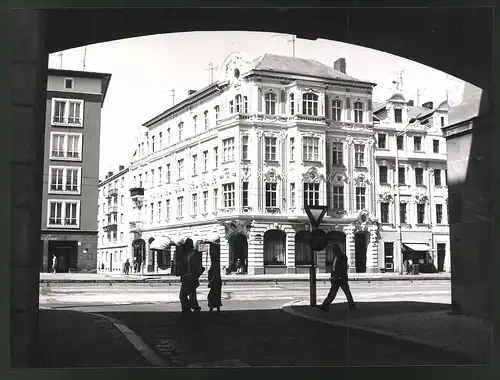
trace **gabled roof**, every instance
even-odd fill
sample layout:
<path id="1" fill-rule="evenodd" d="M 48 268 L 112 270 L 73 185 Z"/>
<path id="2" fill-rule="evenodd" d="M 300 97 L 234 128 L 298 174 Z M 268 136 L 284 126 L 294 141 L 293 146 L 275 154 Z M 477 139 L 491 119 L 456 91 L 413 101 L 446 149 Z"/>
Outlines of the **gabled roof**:
<path id="1" fill-rule="evenodd" d="M 268 71 L 308 76 L 320 78 L 335 79 L 369 84 L 375 86 L 376 84 L 371 82 L 360 80 L 338 71 L 331 67 L 315 60 L 295 57 L 284 56 L 266 53 L 255 60 L 254 59 L 255 70 Z"/>
<path id="2" fill-rule="evenodd" d="M 387 106 L 388 102 L 389 101 L 384 101 L 384 102 L 373 104 L 373 113 L 377 112 L 383 109 Z"/>
<path id="3" fill-rule="evenodd" d="M 416 106 L 414 106 L 409 108 L 408 112 L 408 116 L 411 120 L 411 118 L 415 118 L 418 116 L 419 120 L 427 117 L 431 115 L 434 111 L 433 109 L 429 109 L 424 107 Z"/>

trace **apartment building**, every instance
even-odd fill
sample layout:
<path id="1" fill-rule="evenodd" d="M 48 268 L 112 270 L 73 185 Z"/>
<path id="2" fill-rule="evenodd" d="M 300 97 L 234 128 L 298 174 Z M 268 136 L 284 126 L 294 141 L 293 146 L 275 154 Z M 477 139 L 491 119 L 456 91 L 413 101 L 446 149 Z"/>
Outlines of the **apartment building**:
<path id="1" fill-rule="evenodd" d="M 50 271 L 53 255 L 57 257 L 57 272 L 77 271 L 82 272 L 95 272 L 97 252 L 97 225 L 96 212 L 97 204 L 101 112 L 112 74 L 78 71 L 48 69 L 45 147 L 41 232 L 42 271 Z"/>
<path id="2" fill-rule="evenodd" d="M 450 271 L 449 231 L 447 211 L 448 198 L 447 179 L 446 142 L 441 130 L 447 123 L 449 104 L 445 101 L 434 108 L 432 101 L 416 107 L 411 100 L 407 101 L 403 94 L 396 92 L 390 99 L 374 107 L 374 130 L 377 142 L 375 152 L 377 174 L 377 202 L 376 213 L 380 228 L 379 256 L 383 258 L 382 267 L 387 271 L 401 271 L 401 263 L 407 258 L 412 257 L 414 261 L 423 264 L 432 263 L 438 271 Z M 396 155 L 399 162 L 396 169 Z"/>

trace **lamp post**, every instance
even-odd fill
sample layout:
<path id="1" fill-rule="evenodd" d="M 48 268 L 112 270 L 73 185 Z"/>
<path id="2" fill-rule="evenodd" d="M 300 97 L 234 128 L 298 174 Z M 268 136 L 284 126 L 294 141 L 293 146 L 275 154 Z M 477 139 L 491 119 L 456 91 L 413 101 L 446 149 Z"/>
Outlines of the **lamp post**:
<path id="1" fill-rule="evenodd" d="M 407 133 L 407 128 L 416 121 L 421 114 L 418 114 L 415 118 L 411 118 L 408 123 L 401 131 L 396 134 L 396 141 L 395 170 L 395 175 L 394 184 L 396 195 L 395 204 L 396 202 L 396 212 L 395 219 L 396 217 L 397 237 L 397 244 L 396 251 L 400 258 L 400 274 L 403 275 L 403 265 L 402 242 L 401 216 L 400 201 L 400 189 L 399 166 L 399 149 L 397 145 L 397 141 L 398 137 L 402 136 Z"/>

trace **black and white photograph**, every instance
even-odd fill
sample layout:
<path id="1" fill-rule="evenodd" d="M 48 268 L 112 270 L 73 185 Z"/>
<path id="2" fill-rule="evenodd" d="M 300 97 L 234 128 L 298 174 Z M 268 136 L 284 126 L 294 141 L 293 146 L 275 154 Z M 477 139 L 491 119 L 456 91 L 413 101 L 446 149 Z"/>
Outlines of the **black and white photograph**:
<path id="1" fill-rule="evenodd" d="M 493 8 L 246 8 L 125 9 L 22 9 L 12 10 L 10 64 L 11 138 L 1 142 L 10 155 L 10 197 L 4 201 L 10 213 L 10 278 L 10 332 L 11 368 L 148 368 L 490 366 L 493 362 L 494 215 L 499 206 L 492 195 L 497 178 L 493 134 Z"/>

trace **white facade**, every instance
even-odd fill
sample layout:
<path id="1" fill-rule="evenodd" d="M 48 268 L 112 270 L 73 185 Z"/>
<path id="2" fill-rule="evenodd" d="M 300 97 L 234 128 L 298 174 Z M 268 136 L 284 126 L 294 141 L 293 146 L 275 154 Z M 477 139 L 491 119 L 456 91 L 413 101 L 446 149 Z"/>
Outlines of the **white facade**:
<path id="1" fill-rule="evenodd" d="M 446 142 L 440 128 L 447 124 L 448 104 L 444 102 L 436 108 L 415 107 L 409 104 L 401 94 L 395 94 L 388 100 L 374 109 L 375 121 L 374 126 L 377 143 L 375 152 L 377 172 L 377 184 L 376 188 L 377 198 L 376 216 L 380 224 L 380 241 L 378 252 L 384 267 L 388 270 L 399 271 L 403 259 L 398 250 L 398 223 L 401 218 L 401 242 L 404 248 L 415 244 L 426 245 L 431 255 L 424 260 L 432 263 L 441 271 L 450 271 L 449 231 L 447 209 L 448 190 L 446 180 Z M 396 153 L 398 156 L 401 179 L 399 189 L 401 209 L 400 218 L 397 218 L 397 187 L 398 173 L 396 169 Z M 417 118 L 414 123 L 409 124 L 410 118 Z"/>

